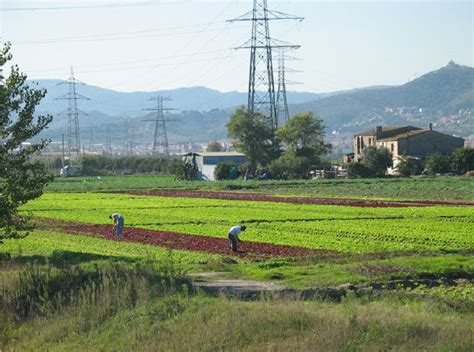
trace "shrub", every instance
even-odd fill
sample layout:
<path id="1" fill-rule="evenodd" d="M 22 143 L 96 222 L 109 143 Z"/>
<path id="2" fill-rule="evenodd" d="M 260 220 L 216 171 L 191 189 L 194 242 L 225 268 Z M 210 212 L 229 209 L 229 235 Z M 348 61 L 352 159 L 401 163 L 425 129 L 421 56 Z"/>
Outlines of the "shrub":
<path id="1" fill-rule="evenodd" d="M 214 176 L 216 180 L 224 180 L 235 179 L 239 176 L 238 165 L 233 161 L 224 161 L 217 164 L 215 169 L 214 172 Z"/>
<path id="2" fill-rule="evenodd" d="M 280 179 L 291 179 L 308 178 L 311 165 L 311 160 L 306 157 L 297 156 L 293 150 L 289 149 L 283 153 L 280 157 L 272 162 L 269 166 L 269 171 L 271 178 Z"/>
<path id="3" fill-rule="evenodd" d="M 427 157 L 426 164 L 426 169 L 428 173 L 428 174 L 433 175 L 439 173 L 446 173 L 450 171 L 450 160 L 448 156 L 447 155 L 437 154 L 432 154 Z"/>
<path id="4" fill-rule="evenodd" d="M 348 165 L 348 173 L 349 177 L 354 178 L 367 178 L 373 176 L 373 174 L 371 170 L 364 164 L 357 162 L 353 162 Z"/>
<path id="5" fill-rule="evenodd" d="M 398 158 L 398 163 L 395 169 L 402 176 L 406 177 L 414 175 L 418 175 L 422 173 L 422 168 L 421 161 L 417 159 L 411 158 L 407 156 L 402 156 Z"/>
<path id="6" fill-rule="evenodd" d="M 454 167 L 459 174 L 464 174 L 470 170 L 474 169 L 474 148 L 465 147 L 463 148 L 459 148 L 454 151 L 451 156 L 451 161 Z"/>
<path id="7" fill-rule="evenodd" d="M 183 160 L 178 162 L 177 163 L 175 167 L 174 173 L 176 176 L 176 180 L 187 181 L 189 181 L 196 180 L 197 176 L 197 170 L 193 162 Z"/>
<path id="8" fill-rule="evenodd" d="M 383 147 L 379 148 L 369 147 L 364 150 L 362 159 L 362 163 L 370 170 L 371 176 L 382 177 L 386 174 L 387 168 L 393 165 L 392 155 L 388 149 Z"/>

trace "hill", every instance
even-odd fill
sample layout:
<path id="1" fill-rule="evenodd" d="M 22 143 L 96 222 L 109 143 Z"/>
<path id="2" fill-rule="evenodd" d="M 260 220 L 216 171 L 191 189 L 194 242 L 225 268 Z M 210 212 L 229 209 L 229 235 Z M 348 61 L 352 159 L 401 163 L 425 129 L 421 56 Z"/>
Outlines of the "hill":
<path id="1" fill-rule="evenodd" d="M 190 110 L 200 111 L 201 112 L 214 109 L 226 109 L 245 104 L 247 100 L 247 93 L 239 92 L 221 92 L 211 89 L 203 87 L 180 88 L 178 89 L 147 92 L 122 92 L 90 85 L 82 85 L 77 88 L 79 93 L 91 99 L 87 101 L 80 101 L 80 108 L 84 111 L 99 111 L 106 115 L 143 114 L 143 109 L 148 108 L 153 106 L 149 99 L 158 95 L 162 95 L 173 99 L 168 105 L 181 111 Z M 58 83 L 66 83 L 65 81 L 57 80 L 37 80 L 28 82 L 31 83 L 35 82 L 38 86 L 47 89 L 47 94 L 40 105 L 39 111 L 55 113 L 65 110 L 66 102 L 56 99 L 67 93 L 68 85 Z M 289 92 L 288 97 L 289 101 L 296 104 L 311 101 L 318 99 L 321 95 L 307 92 Z"/>
<path id="2" fill-rule="evenodd" d="M 388 86 L 370 87 L 348 91 L 322 94 L 304 93 L 289 93 L 290 111 L 293 114 L 298 112 L 311 111 L 324 118 L 328 133 L 334 141 L 348 140 L 356 132 L 382 125 L 410 124 L 423 127 L 432 122 L 437 130 L 456 135 L 466 137 L 474 134 L 474 92 L 473 88 L 474 76 L 474 69 L 451 62 L 446 66 L 400 86 Z M 126 113 L 131 114 L 130 129 L 134 135 L 134 139 L 146 143 L 150 142 L 153 135 L 151 123 L 143 123 L 144 117 L 153 117 L 142 110 L 151 106 L 149 99 L 159 93 L 174 99 L 169 105 L 178 109 L 173 115 L 173 121 L 168 123 L 169 138 L 171 142 L 203 142 L 226 137 L 226 124 L 233 110 L 246 102 L 247 93 L 231 92 L 224 93 L 201 87 L 176 89 L 168 91 L 124 93 L 92 86 L 82 86 L 79 93 L 91 97 L 90 101 L 81 102 L 80 108 L 90 114 L 81 118 L 81 133 L 86 144 L 92 125 L 94 130 L 94 139 L 98 142 L 104 142 L 107 124 L 112 123 L 112 143 L 123 144 L 125 132 L 123 120 Z M 38 83 L 49 91 L 39 111 L 54 113 L 65 110 L 66 101 L 58 101 L 53 99 L 65 93 L 66 86 L 57 86 L 58 81 L 49 80 Z M 42 135 L 58 140 L 65 127 L 65 118 L 56 117 L 50 128 Z"/>
<path id="3" fill-rule="evenodd" d="M 474 107 L 474 93 L 473 89 L 474 75 L 474 68 L 463 66 L 450 62 L 447 66 L 424 75 L 403 85 L 340 94 L 307 103 L 295 104 L 290 107 L 291 113 L 311 111 L 324 118 L 328 130 L 338 133 L 350 133 L 379 125 L 402 124 L 408 123 L 420 126 L 427 126 L 429 122 L 433 122 L 435 127 L 439 130 L 463 136 L 467 136 L 474 133 L 474 124 L 472 116 Z"/>

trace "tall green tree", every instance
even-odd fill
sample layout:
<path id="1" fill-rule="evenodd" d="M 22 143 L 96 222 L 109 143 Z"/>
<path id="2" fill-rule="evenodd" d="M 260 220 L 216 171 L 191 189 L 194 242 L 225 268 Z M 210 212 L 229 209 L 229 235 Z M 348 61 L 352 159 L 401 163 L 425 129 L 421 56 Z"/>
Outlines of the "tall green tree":
<path id="1" fill-rule="evenodd" d="M 29 88 L 26 84 L 26 75 L 22 74 L 17 66 L 13 65 L 8 76 L 1 81 L 0 86 L 0 243 L 4 238 L 17 237 L 27 234 L 23 231 L 27 224 L 28 218 L 18 213 L 18 208 L 27 202 L 40 196 L 43 192 L 43 188 L 51 179 L 42 163 L 31 158 L 47 145 L 48 141 L 44 140 L 24 146 L 21 144 L 40 133 L 52 120 L 51 116 L 35 116 L 35 109 L 47 92 L 43 90 Z M 9 43 L 0 49 L 0 72 L 6 65 L 12 58 Z"/>
<path id="2" fill-rule="evenodd" d="M 455 168 L 459 174 L 463 174 L 469 171 L 474 169 L 474 148 L 465 147 L 463 148 L 459 148 L 453 151 L 451 158 L 452 163 Z"/>
<path id="3" fill-rule="evenodd" d="M 312 112 L 308 112 L 295 115 L 288 120 L 285 125 L 281 127 L 277 130 L 276 135 L 281 141 L 285 143 L 288 149 L 292 149 L 296 155 L 296 156 L 309 158 L 311 162 L 316 163 L 320 161 L 321 157 L 328 153 L 331 149 L 331 145 L 325 142 L 324 139 L 325 133 L 322 119 L 314 116 Z"/>
<path id="4" fill-rule="evenodd" d="M 388 167 L 393 167 L 393 161 L 391 152 L 386 148 L 382 147 L 378 148 L 371 146 L 364 149 L 362 157 L 362 162 L 370 171 L 373 176 L 380 177 L 384 177 Z"/>
<path id="5" fill-rule="evenodd" d="M 226 126 L 228 130 L 228 136 L 234 141 L 234 145 L 237 150 L 245 154 L 251 167 L 255 168 L 259 163 L 265 165 L 275 157 L 276 146 L 273 141 L 274 137 L 273 132 L 266 119 L 262 114 L 258 113 L 251 114 L 243 107 L 237 109 Z"/>
<path id="6" fill-rule="evenodd" d="M 425 166 L 427 171 L 430 175 L 433 175 L 439 173 L 447 173 L 449 172 L 451 168 L 450 163 L 450 157 L 447 155 L 440 154 L 436 153 L 438 154 L 432 154 L 427 157 Z"/>

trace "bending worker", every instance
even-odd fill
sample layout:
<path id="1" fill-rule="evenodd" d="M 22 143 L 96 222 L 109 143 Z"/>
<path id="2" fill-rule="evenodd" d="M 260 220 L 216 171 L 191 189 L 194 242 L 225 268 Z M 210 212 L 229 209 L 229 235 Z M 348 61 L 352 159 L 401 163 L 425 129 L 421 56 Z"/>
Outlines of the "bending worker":
<path id="1" fill-rule="evenodd" d="M 124 216 L 119 213 L 115 213 L 109 216 L 110 219 L 113 219 L 114 225 L 113 230 L 115 234 L 116 237 L 120 237 L 122 233 L 124 225 Z"/>
<path id="2" fill-rule="evenodd" d="M 228 233 L 228 238 L 230 242 L 230 246 L 233 252 L 238 252 L 237 243 L 242 241 L 238 237 L 241 231 L 245 231 L 246 227 L 247 226 L 235 226 L 231 228 L 230 229 Z"/>

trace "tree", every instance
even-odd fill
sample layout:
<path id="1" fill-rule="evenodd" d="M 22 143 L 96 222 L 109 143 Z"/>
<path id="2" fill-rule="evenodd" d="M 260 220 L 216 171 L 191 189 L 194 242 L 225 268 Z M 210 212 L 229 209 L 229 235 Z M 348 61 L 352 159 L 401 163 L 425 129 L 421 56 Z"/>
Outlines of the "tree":
<path id="1" fill-rule="evenodd" d="M 176 180 L 185 181 L 191 181 L 196 180 L 197 176 L 197 170 L 194 161 L 183 160 L 182 160 L 176 164 L 175 170 Z"/>
<path id="2" fill-rule="evenodd" d="M 206 150 L 208 152 L 220 152 L 224 150 L 224 149 L 221 143 L 217 141 L 212 141 L 214 142 L 211 142 L 207 145 Z"/>
<path id="3" fill-rule="evenodd" d="M 362 163 L 370 170 L 372 175 L 378 177 L 384 177 L 388 167 L 392 167 L 393 163 L 392 156 L 391 152 L 386 148 L 382 147 L 378 148 L 370 146 L 364 149 L 362 157 Z"/>
<path id="4" fill-rule="evenodd" d="M 295 115 L 288 120 L 285 125 L 279 128 L 276 133 L 277 137 L 286 144 L 287 148 L 295 151 L 296 156 L 309 158 L 313 162 L 318 163 L 321 157 L 329 152 L 331 148 L 331 145 L 324 142 L 324 128 L 322 119 L 314 116 L 312 112 L 308 112 Z"/>
<path id="5" fill-rule="evenodd" d="M 468 171 L 474 169 L 474 148 L 465 147 L 463 148 L 459 148 L 453 151 L 451 157 L 451 161 L 458 174 L 464 174 Z"/>
<path id="6" fill-rule="evenodd" d="M 428 174 L 433 175 L 439 173 L 446 173 L 450 171 L 450 160 L 449 156 L 441 154 L 432 154 L 427 157 L 426 162 L 426 169 L 428 173 Z"/>
<path id="7" fill-rule="evenodd" d="M 228 130 L 228 135 L 234 142 L 235 148 L 246 155 L 248 161 L 252 168 L 256 167 L 258 163 L 265 165 L 273 159 L 276 153 L 277 147 L 273 142 L 273 132 L 271 128 L 263 115 L 259 113 L 250 114 L 244 107 L 237 109 L 226 126 Z"/>
<path id="8" fill-rule="evenodd" d="M 51 177 L 47 174 L 45 166 L 39 161 L 33 161 L 32 157 L 40 151 L 47 145 L 49 141 L 43 140 L 23 147 L 22 143 L 38 135 L 52 120 L 52 116 L 41 116 L 35 117 L 35 109 L 47 92 L 43 89 L 32 89 L 26 85 L 26 75 L 22 74 L 17 66 L 13 64 L 9 75 L 0 86 L 0 243 L 3 239 L 24 236 L 28 218 L 18 213 L 18 208 L 29 201 L 42 195 L 44 186 L 51 181 Z M 9 43 L 0 49 L 0 71 L 12 58 Z"/>
<path id="9" fill-rule="evenodd" d="M 217 164 L 215 169 L 214 172 L 214 176 L 216 180 L 224 180 L 235 179 L 239 176 L 238 165 L 233 161 L 224 161 Z"/>
<path id="10" fill-rule="evenodd" d="M 269 172 L 271 178 L 280 179 L 295 179 L 308 178 L 310 169 L 312 163 L 310 158 L 302 156 L 297 156 L 294 149 L 289 148 L 277 159 L 271 162 L 269 166 Z"/>
<path id="11" fill-rule="evenodd" d="M 400 175 L 400 176 L 407 177 L 414 175 L 418 175 L 421 173 L 422 169 L 421 161 L 418 159 L 413 158 L 408 156 L 402 156 L 398 157 L 398 162 L 395 168 L 396 170 Z"/>

